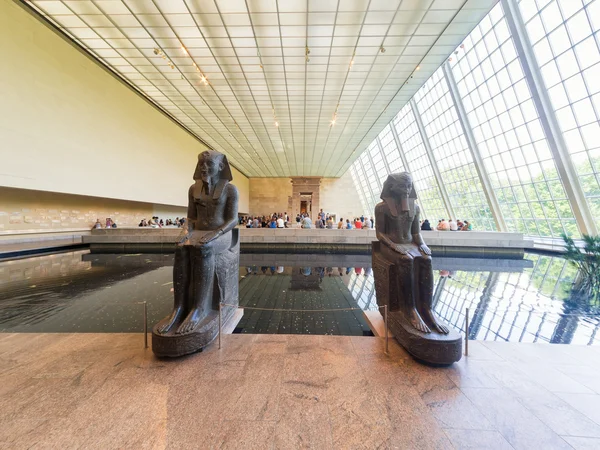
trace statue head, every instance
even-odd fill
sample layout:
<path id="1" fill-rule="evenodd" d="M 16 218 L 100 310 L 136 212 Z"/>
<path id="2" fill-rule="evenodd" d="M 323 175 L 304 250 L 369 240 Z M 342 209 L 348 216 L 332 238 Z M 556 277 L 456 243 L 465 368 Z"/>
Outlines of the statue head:
<path id="1" fill-rule="evenodd" d="M 216 180 L 223 180 L 232 181 L 232 176 L 230 167 L 225 155 L 216 151 L 208 150 L 198 154 L 198 161 L 194 175 L 194 180 L 201 180 L 205 182 L 208 182 Z"/>
<path id="2" fill-rule="evenodd" d="M 400 211 L 409 211 L 411 215 L 414 214 L 414 202 L 417 197 L 416 193 L 410 173 L 406 172 L 395 174 L 390 174 L 384 183 L 380 198 L 387 204 L 390 211 L 393 216 L 397 216 L 398 212 L 396 204 L 400 204 Z"/>
<path id="3" fill-rule="evenodd" d="M 390 174 L 384 183 L 380 198 L 384 200 L 387 198 L 393 198 L 397 200 L 406 199 L 410 198 L 415 200 L 417 197 L 413 184 L 412 177 L 408 171 L 396 174 Z"/>

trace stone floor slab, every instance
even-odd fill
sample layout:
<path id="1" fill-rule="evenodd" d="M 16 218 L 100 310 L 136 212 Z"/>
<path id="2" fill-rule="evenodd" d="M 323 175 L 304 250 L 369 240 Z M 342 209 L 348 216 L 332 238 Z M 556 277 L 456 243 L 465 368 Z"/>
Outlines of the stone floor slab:
<path id="1" fill-rule="evenodd" d="M 143 347 L 142 334 L 1 334 L 0 339 L 0 443 L 0 448 L 20 449 L 51 448 L 144 448 L 153 449 L 225 448 L 262 449 L 289 448 L 331 449 L 387 448 L 412 449 L 481 448 L 497 449 L 520 448 L 600 448 L 600 397 L 595 372 L 599 352 L 596 348 L 507 343 L 472 343 L 470 355 L 451 367 L 428 367 L 416 362 L 392 340 L 386 355 L 382 338 L 366 337 L 279 335 L 224 335 L 221 349 L 215 344 L 200 353 L 175 360 L 159 360 Z"/>

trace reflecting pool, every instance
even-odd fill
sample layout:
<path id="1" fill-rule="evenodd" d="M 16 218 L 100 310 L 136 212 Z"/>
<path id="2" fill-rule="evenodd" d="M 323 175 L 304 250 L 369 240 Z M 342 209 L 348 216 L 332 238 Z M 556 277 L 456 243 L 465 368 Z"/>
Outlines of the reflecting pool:
<path id="1" fill-rule="evenodd" d="M 147 301 L 149 328 L 168 313 L 172 306 L 172 275 L 173 255 L 98 255 L 85 250 L 0 262 L 0 332 L 140 332 L 143 327 L 143 302 Z M 470 339 L 583 344 L 600 344 L 600 315 L 597 308 L 582 306 L 570 293 L 570 286 L 577 272 L 561 257 L 528 253 L 525 260 L 506 260 L 434 258 L 435 281 L 434 308 L 445 321 L 464 333 L 465 311 L 470 310 Z M 240 304 L 246 310 L 234 333 L 291 333 L 314 334 L 372 335 L 362 311 L 377 311 L 377 304 L 369 255 L 308 255 L 242 254 L 240 258 Z"/>

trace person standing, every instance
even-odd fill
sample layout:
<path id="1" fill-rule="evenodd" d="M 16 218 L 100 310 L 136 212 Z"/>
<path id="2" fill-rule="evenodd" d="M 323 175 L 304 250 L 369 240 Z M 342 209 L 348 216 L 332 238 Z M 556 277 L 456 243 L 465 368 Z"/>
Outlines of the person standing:
<path id="1" fill-rule="evenodd" d="M 284 219 L 281 217 L 280 216 L 277 220 L 277 228 L 284 228 Z"/>
<path id="2" fill-rule="evenodd" d="M 448 223 L 450 232 L 451 231 L 457 231 L 458 229 L 457 223 L 451 219 L 450 219 Z"/>

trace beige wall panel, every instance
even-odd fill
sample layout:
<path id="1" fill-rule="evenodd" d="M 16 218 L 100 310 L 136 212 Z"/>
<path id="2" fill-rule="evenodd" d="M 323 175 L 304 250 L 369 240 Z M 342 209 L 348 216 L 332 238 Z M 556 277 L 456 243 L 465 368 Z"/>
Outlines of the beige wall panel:
<path id="1" fill-rule="evenodd" d="M 67 193 L 171 205 L 186 206 L 188 188 L 191 183 L 197 156 L 205 147 L 197 140 L 118 80 L 12 1 L 0 1 L 0 38 L 3 62 L 0 66 L 0 186 Z M 248 179 L 237 171 L 234 182 L 241 192 L 240 211 L 248 207 Z"/>
<path id="2" fill-rule="evenodd" d="M 323 178 L 321 182 L 320 208 L 327 213 L 335 213 L 337 218 L 342 218 L 347 219 L 361 216 L 363 209 L 360 200 L 349 171 L 347 171 L 341 178 Z"/>
<path id="3" fill-rule="evenodd" d="M 250 179 L 245 176 L 240 172 L 233 167 L 232 166 L 233 183 L 237 188 L 239 192 L 239 204 L 238 209 L 239 213 L 245 214 L 249 214 L 250 204 Z"/>
<path id="4" fill-rule="evenodd" d="M 154 215 L 155 208 L 160 210 L 162 205 L 102 198 L 19 189 L 0 187 L 0 233 L 18 232 L 27 230 L 54 231 L 78 229 L 90 229 L 98 218 L 104 226 L 106 217 L 111 217 L 119 227 L 130 227 L 137 226 L 142 218 L 148 219 Z"/>
<path id="5" fill-rule="evenodd" d="M 266 215 L 275 212 L 286 212 L 290 213 L 290 209 L 288 206 L 288 202 L 292 194 L 292 186 L 290 178 L 249 178 L 250 192 L 250 208 L 249 213 L 252 215 Z"/>

